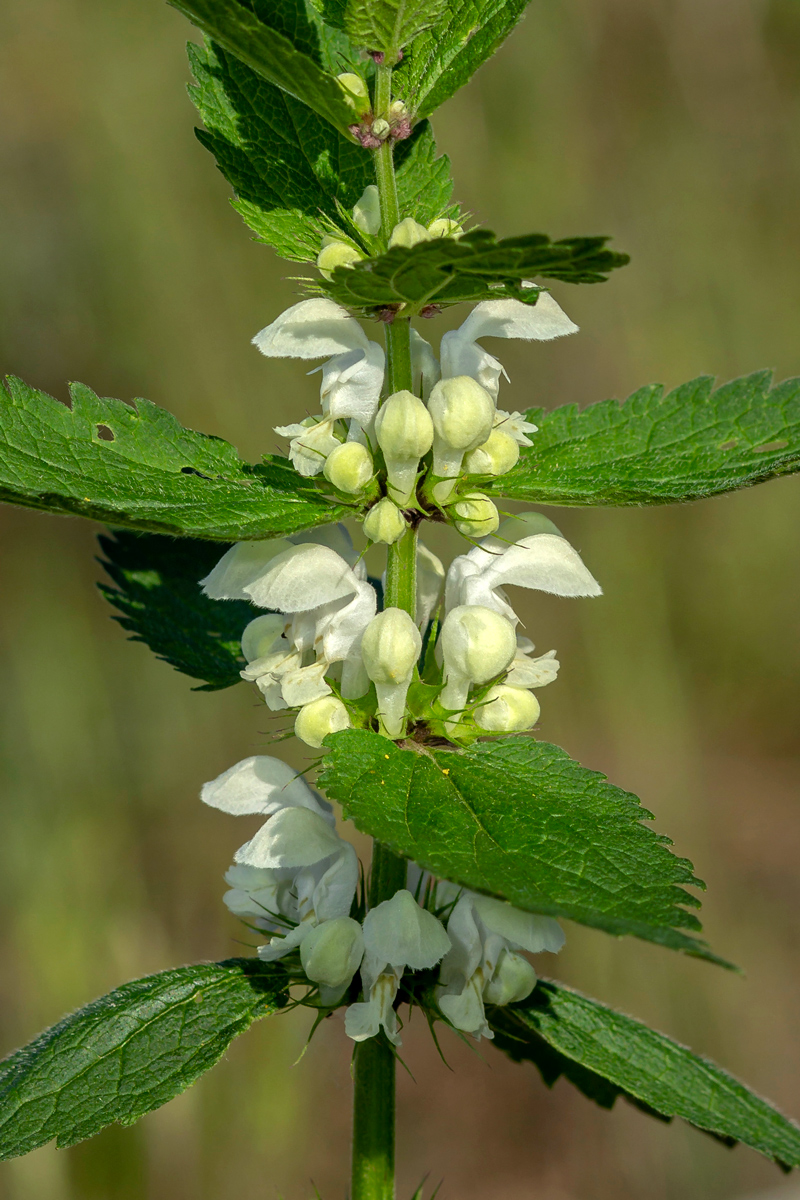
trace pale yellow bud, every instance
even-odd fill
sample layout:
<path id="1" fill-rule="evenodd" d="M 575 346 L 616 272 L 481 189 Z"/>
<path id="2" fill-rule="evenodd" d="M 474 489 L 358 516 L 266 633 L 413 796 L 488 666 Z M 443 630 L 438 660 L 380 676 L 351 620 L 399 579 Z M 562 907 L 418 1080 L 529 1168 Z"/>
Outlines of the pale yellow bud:
<path id="1" fill-rule="evenodd" d="M 421 651 L 422 638 L 411 616 L 402 609 L 389 607 L 372 619 L 364 633 L 361 646 L 361 656 L 368 675 L 375 685 L 378 702 L 378 713 L 382 727 L 387 736 L 395 739 L 403 735 L 406 697 L 413 672 Z"/>
<path id="2" fill-rule="evenodd" d="M 484 999 L 488 1004 L 505 1005 L 518 1002 L 528 997 L 536 985 L 537 975 L 532 965 L 522 955 L 506 949 L 502 950 L 494 976 L 484 989 L 483 994 Z"/>
<path id="3" fill-rule="evenodd" d="M 516 631 L 507 618 L 481 605 L 462 605 L 451 610 L 443 622 L 441 639 L 445 685 L 439 697 L 440 704 L 447 710 L 460 712 L 465 706 L 470 686 L 484 684 L 507 669 L 516 654 Z M 448 727 L 452 728 L 456 722 L 448 722 Z"/>
<path id="4" fill-rule="evenodd" d="M 459 223 L 451 219 L 445 218 L 439 218 L 431 223 L 427 228 L 432 238 L 457 237 L 463 234 L 463 228 Z"/>
<path id="5" fill-rule="evenodd" d="M 371 236 L 375 236 L 380 232 L 381 224 L 380 198 L 378 188 L 374 185 L 368 185 L 352 210 L 354 223 L 360 231 Z"/>
<path id="6" fill-rule="evenodd" d="M 355 494 L 361 491 L 373 477 L 374 469 L 372 457 L 368 449 L 359 442 L 351 441 L 338 445 L 326 459 L 323 471 L 324 476 L 336 489 L 349 494 Z"/>
<path id="7" fill-rule="evenodd" d="M 390 247 L 401 246 L 410 248 L 420 243 L 431 240 L 429 230 L 412 218 L 408 217 L 396 225 L 392 231 L 389 241 Z"/>
<path id="8" fill-rule="evenodd" d="M 383 118 L 378 118 L 371 124 L 371 132 L 376 138 L 385 139 L 390 132 L 391 127 L 388 122 Z"/>
<path id="9" fill-rule="evenodd" d="M 363 934 L 360 923 L 349 917 L 339 917 L 324 922 L 312 929 L 301 942 L 300 955 L 303 968 L 308 978 L 329 988 L 340 988 L 349 983 L 359 966 L 364 952 Z"/>
<path id="10" fill-rule="evenodd" d="M 540 714 L 540 705 L 534 694 L 528 690 L 501 684 L 491 688 L 475 711 L 474 718 L 477 725 L 488 732 L 521 732 L 531 729 L 535 724 Z"/>
<path id="11" fill-rule="evenodd" d="M 388 397 L 378 412 L 375 423 L 376 436 L 386 463 L 390 493 L 395 501 L 402 506 L 408 504 L 414 492 L 420 458 L 430 450 L 434 434 L 433 424 L 430 414 L 421 400 L 409 391 L 400 391 Z"/>
<path id="12" fill-rule="evenodd" d="M 408 109 L 402 100 L 395 100 L 390 106 L 390 114 L 395 118 L 400 118 L 408 115 Z"/>
<path id="13" fill-rule="evenodd" d="M 337 697 L 330 695 L 316 700 L 302 707 L 298 713 L 294 728 L 295 736 L 313 748 L 321 748 L 325 737 L 329 734 L 349 728 L 351 724 L 346 707 Z"/>
<path id="14" fill-rule="evenodd" d="M 317 266 L 324 278 L 330 279 L 335 268 L 341 266 L 351 266 L 354 262 L 362 260 L 362 256 L 356 248 L 348 243 L 332 240 L 323 245 L 317 258 Z"/>
<path id="15" fill-rule="evenodd" d="M 518 460 L 520 453 L 520 446 L 510 435 L 497 428 L 492 431 L 486 442 L 465 456 L 464 466 L 468 474 L 499 476 L 511 470 Z"/>
<path id="16" fill-rule="evenodd" d="M 492 431 L 495 412 L 495 404 L 489 392 L 470 376 L 456 376 L 440 380 L 433 388 L 427 404 L 434 424 L 433 461 L 433 474 L 448 480 L 457 477 L 461 469 L 464 455 L 486 442 Z M 437 486 L 434 493 L 441 503 L 452 491 L 452 483 Z"/>
<path id="17" fill-rule="evenodd" d="M 371 541 L 377 543 L 393 544 L 404 534 L 407 528 L 407 524 L 401 510 L 386 496 L 370 509 L 363 523 L 364 534 Z"/>
<path id="18" fill-rule="evenodd" d="M 481 538 L 492 534 L 499 527 L 499 516 L 496 506 L 488 497 L 479 492 L 471 492 L 463 496 L 447 511 L 453 515 L 456 529 L 465 537 L 474 538 Z"/>
<path id="19" fill-rule="evenodd" d="M 370 111 L 371 103 L 368 89 L 365 81 L 359 76 L 353 73 L 344 73 L 337 76 L 337 80 L 347 102 L 360 117 Z"/>

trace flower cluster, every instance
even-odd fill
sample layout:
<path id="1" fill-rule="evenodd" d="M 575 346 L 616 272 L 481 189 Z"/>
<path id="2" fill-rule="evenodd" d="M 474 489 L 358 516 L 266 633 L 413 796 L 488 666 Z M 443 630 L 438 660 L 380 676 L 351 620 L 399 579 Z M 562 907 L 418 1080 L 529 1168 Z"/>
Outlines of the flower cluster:
<path id="1" fill-rule="evenodd" d="M 415 892 L 405 888 L 365 913 L 357 896 L 359 871 L 354 847 L 337 834 L 329 804 L 280 759 L 258 755 L 244 760 L 204 787 L 201 796 L 207 804 L 234 815 L 259 814 L 269 818 L 253 838 L 239 849 L 225 879 L 231 887 L 224 898 L 229 910 L 272 937 L 257 953 L 265 962 L 297 956 L 303 974 L 313 987 L 314 1003 L 332 1009 L 360 991 L 364 998 L 347 1004 L 345 1031 L 356 1042 L 384 1032 L 393 1044 L 400 1045 L 396 1006 L 415 986 L 417 973 L 431 972 L 428 984 L 434 1001 L 451 1026 L 480 1038 L 493 1036 L 486 1022 L 484 1004 L 502 1005 L 526 998 L 536 984 L 535 970 L 519 952 L 559 951 L 565 938 L 553 919 L 521 912 L 507 904 L 442 883 L 424 886 L 423 874 L 414 865 Z M 419 903 L 421 893 L 429 903 Z"/>
<path id="2" fill-rule="evenodd" d="M 201 583 L 209 598 L 245 600 L 261 611 L 242 632 L 243 678 L 256 684 L 270 710 L 291 716 L 295 735 L 308 746 L 321 750 L 328 735 L 353 727 L 380 732 L 391 739 L 439 737 L 463 746 L 481 736 L 531 730 L 540 716 L 536 690 L 554 681 L 560 667 L 553 651 L 537 656 L 504 589 L 514 585 L 565 597 L 598 596 L 601 590 L 576 551 L 546 517 L 531 512 L 501 519 L 491 499 L 476 486 L 510 470 L 537 429 L 520 414 L 496 408 L 503 366 L 479 344 L 483 336 L 548 340 L 576 330 L 548 293 L 538 290 L 534 304 L 498 299 L 478 304 L 459 328 L 443 335 L 439 352 L 411 330 L 412 389 L 385 394 L 385 352 L 346 310 L 325 297 L 296 303 L 253 339 L 264 355 L 321 360 L 320 413 L 276 431 L 290 439 L 290 459 L 299 473 L 353 505 L 369 544 L 391 545 L 427 516 L 449 522 L 471 543 L 447 568 L 423 543 L 417 543 L 415 612 L 382 603 L 385 581 L 374 579 L 344 526 L 235 544 Z M 537 976 L 523 953 L 559 950 L 564 938 L 556 922 L 425 876 L 411 863 L 408 886 L 369 908 L 353 846 L 338 835 L 329 804 L 279 759 L 259 755 L 239 763 L 202 790 L 205 802 L 230 813 L 262 814 L 266 824 L 238 853 L 228 875 L 227 906 L 271 938 L 258 952 L 264 960 L 284 959 L 310 988 L 307 1001 L 329 1009 L 344 1004 L 346 1033 L 357 1042 L 381 1033 L 399 1045 L 397 1009 L 402 1000 L 420 1003 L 463 1032 L 490 1038 L 484 1005 L 509 1004 L 530 994 Z M 446 220 L 428 229 L 406 219 L 391 232 L 391 245 L 408 245 L 461 232 Z M 366 242 L 381 229 L 377 194 L 369 188 L 353 211 L 353 225 Z M 339 238 L 323 245 L 318 265 L 323 273 L 355 263 L 362 253 Z"/>

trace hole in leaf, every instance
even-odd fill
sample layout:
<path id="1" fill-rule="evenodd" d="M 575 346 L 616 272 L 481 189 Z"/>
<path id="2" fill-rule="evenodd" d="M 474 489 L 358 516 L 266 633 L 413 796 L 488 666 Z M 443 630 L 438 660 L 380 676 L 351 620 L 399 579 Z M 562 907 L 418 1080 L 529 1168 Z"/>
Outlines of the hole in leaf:
<path id="1" fill-rule="evenodd" d="M 96 428 L 99 439 L 105 441 L 110 442 L 115 440 L 115 433 L 106 425 L 102 424 L 98 424 Z"/>
<path id="2" fill-rule="evenodd" d="M 778 439 L 754 448 L 754 453 L 767 453 L 785 448 L 788 444 L 787 439 Z"/>
<path id="3" fill-rule="evenodd" d="M 737 439 L 732 439 L 720 445 L 720 451 L 725 451 L 733 449 L 738 443 Z"/>

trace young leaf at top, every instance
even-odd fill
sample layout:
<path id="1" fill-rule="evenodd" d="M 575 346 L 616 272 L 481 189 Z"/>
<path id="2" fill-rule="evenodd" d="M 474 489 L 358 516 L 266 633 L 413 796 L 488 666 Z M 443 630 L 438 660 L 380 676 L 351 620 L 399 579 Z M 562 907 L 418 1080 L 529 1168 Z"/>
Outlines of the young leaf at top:
<path id="1" fill-rule="evenodd" d="M 183 1092 L 220 1059 L 230 1042 L 259 1018 L 275 1012 L 287 1003 L 287 974 L 280 964 L 265 964 L 256 959 L 233 959 L 223 962 L 182 967 L 130 982 L 65 1018 L 0 1064 L 0 1160 L 20 1156 L 55 1139 L 59 1148 L 74 1145 L 115 1122 L 126 1126 Z"/>
<path id="2" fill-rule="evenodd" d="M 128 528 L 226 541 L 280 536 L 335 521 L 352 510 L 332 501 L 307 480 L 300 477 L 285 459 L 266 457 L 261 465 L 246 465 L 227 441 L 183 428 L 174 416 L 147 400 L 136 400 L 136 408 L 114 399 L 100 398 L 82 384 L 71 385 L 72 408 L 10 376 L 0 391 L 0 500 L 53 513 L 77 515 Z"/>
<path id="3" fill-rule="evenodd" d="M 325 233 L 341 223 L 338 206 L 350 211 L 368 185 L 375 181 L 372 158 L 289 94 L 271 84 L 220 47 L 208 42 L 203 46 L 188 45 L 195 83 L 189 90 L 206 128 L 196 135 L 215 156 L 218 167 L 235 191 L 233 206 L 260 240 L 271 245 L 281 256 L 296 261 L 315 261 Z M 450 207 L 451 184 L 449 159 L 437 155 L 430 124 L 421 122 L 410 139 L 398 143 L 395 157 L 401 217 L 411 216 L 425 225 L 441 215 L 452 216 L 458 211 Z"/>
<path id="4" fill-rule="evenodd" d="M 621 404 L 611 399 L 580 410 L 573 404 L 545 413 L 537 408 L 527 415 L 539 428 L 532 447 L 523 451 L 517 466 L 486 488 L 498 495 L 520 501 L 571 506 L 661 504 L 698 499 L 732 491 L 800 470 L 800 378 L 791 379 L 771 388 L 771 373 L 763 370 L 713 389 L 712 377 L 700 377 L 665 394 L 661 384 L 641 388 Z"/>
<path id="5" fill-rule="evenodd" d="M 331 280 L 322 280 L 313 286 L 345 306 L 369 310 L 403 303 L 409 316 L 432 304 L 447 306 L 459 302 L 511 297 L 535 304 L 536 292 L 521 283 L 537 275 L 574 283 L 604 282 L 609 272 L 628 263 L 628 256 L 605 249 L 606 237 L 569 238 L 553 242 L 544 234 L 531 234 L 497 241 L 494 234 L 481 228 L 458 238 L 441 238 L 408 247 L 394 247 L 381 256 L 335 269 Z"/>
<path id="6" fill-rule="evenodd" d="M 446 5 L 446 0 L 348 0 L 345 17 L 346 28 L 354 44 L 369 51 L 383 53 L 390 63 L 394 63 L 403 49 L 424 30 L 438 22 Z"/>
<path id="7" fill-rule="evenodd" d="M 603 775 L 583 768 L 558 747 L 519 735 L 465 749 L 399 746 L 374 733 L 349 729 L 325 739 L 332 751 L 324 760 L 320 783 L 330 798 L 338 800 L 358 828 L 442 878 L 505 899 L 517 907 L 550 916 L 562 916 L 616 935 L 631 935 L 722 964 L 701 941 L 683 931 L 700 929 L 699 920 L 683 906 L 700 906 L 684 886 L 702 886 L 688 860 L 676 857 L 668 848 L 670 841 L 642 824 L 653 817 L 634 796 L 608 783 Z"/>
<path id="8" fill-rule="evenodd" d="M 697 1128 L 731 1144 L 742 1142 L 766 1156 L 785 1169 L 800 1167 L 800 1128 L 768 1103 L 715 1064 L 638 1021 L 550 980 L 540 980 L 530 998 L 517 1005 L 489 1010 L 489 1023 L 495 1034 L 495 1045 L 516 1061 L 532 1061 L 549 1087 L 562 1075 L 599 1106 L 610 1109 L 619 1095 L 652 1115 L 668 1121 L 678 1116 Z"/>
<path id="9" fill-rule="evenodd" d="M 240 671 L 244 664 L 240 643 L 245 625 L 263 612 L 244 601 L 215 601 L 204 595 L 198 582 L 217 564 L 226 546 L 219 543 L 118 531 L 112 536 L 100 536 L 99 541 L 105 558 L 99 560 L 117 587 L 98 584 L 105 598 L 123 615 L 114 618 L 134 635 L 132 640 L 144 642 L 157 656 L 184 674 L 206 682 L 198 690 L 217 690 L 241 682 Z"/>
<path id="10" fill-rule="evenodd" d="M 527 5 L 527 0 L 449 0 L 435 28 L 426 31 L 417 38 L 393 74 L 393 88 L 417 116 L 428 116 L 467 82 L 474 73 L 499 47 L 520 20 Z"/>
<path id="11" fill-rule="evenodd" d="M 310 55 L 297 48 L 282 29 L 307 31 L 307 24 L 298 24 L 298 12 L 293 5 L 280 7 L 276 4 L 258 6 L 263 19 L 238 0 L 169 0 L 170 4 L 187 16 L 192 23 L 268 81 L 306 105 L 335 127 L 345 138 L 353 140 L 348 128 L 354 121 L 354 113 L 334 75 L 324 71 Z M 291 24 L 284 23 L 284 15 L 288 15 Z"/>

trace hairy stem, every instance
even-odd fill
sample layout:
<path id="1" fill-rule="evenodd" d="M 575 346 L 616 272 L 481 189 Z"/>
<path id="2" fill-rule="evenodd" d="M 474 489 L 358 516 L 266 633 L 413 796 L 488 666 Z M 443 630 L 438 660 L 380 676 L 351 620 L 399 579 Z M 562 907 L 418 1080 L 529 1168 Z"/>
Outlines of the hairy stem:
<path id="1" fill-rule="evenodd" d="M 382 1033 L 357 1045 L 353 1062 L 354 1096 L 353 1145 L 351 1200 L 394 1200 L 395 1086 L 395 1061 L 393 1050 Z M 416 529 L 409 529 L 397 543 L 388 547 L 388 556 L 385 607 L 399 607 L 414 616 L 416 604 Z M 397 316 L 386 330 L 388 394 L 412 387 L 409 319 Z M 374 841 L 369 896 L 370 908 L 389 898 L 406 885 L 406 862 L 387 847 Z M 383 235 L 386 240 L 400 219 L 391 143 L 387 141 L 374 153 L 376 178 L 380 196 Z M 391 67 L 378 66 L 374 110 L 378 117 L 387 113 L 391 102 Z"/>

